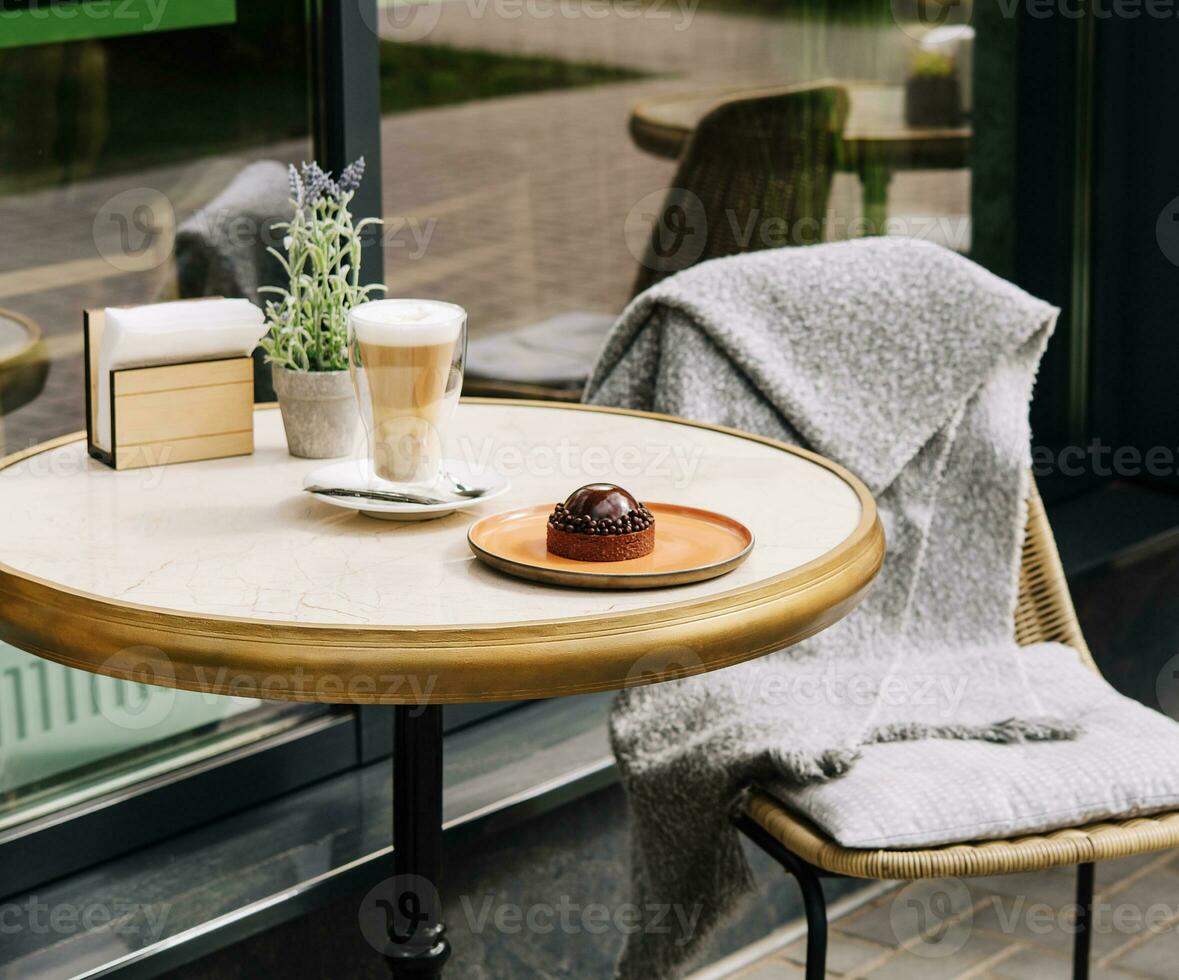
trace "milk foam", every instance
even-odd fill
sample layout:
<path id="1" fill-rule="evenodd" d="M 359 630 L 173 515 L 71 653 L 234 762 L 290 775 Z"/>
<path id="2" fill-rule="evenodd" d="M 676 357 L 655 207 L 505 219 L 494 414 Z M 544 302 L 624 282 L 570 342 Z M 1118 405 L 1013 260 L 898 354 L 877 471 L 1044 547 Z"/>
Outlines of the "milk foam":
<path id="1" fill-rule="evenodd" d="M 361 304 L 350 311 L 350 322 L 359 341 L 364 344 L 398 347 L 420 346 L 452 343 L 457 339 L 467 313 L 459 306 L 439 301 L 408 299 L 388 299 Z"/>

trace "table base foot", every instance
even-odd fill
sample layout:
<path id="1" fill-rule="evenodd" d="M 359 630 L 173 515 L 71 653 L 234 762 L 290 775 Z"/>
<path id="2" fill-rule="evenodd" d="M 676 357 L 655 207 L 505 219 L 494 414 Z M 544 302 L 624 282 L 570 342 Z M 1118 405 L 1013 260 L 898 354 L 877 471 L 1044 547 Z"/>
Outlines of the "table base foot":
<path id="1" fill-rule="evenodd" d="M 418 978 L 437 978 L 442 976 L 443 968 L 450 955 L 451 947 L 445 936 L 445 926 L 441 923 L 422 931 L 409 942 L 401 944 L 391 940 L 384 953 L 391 977 L 395 980 L 414 980 Z"/>

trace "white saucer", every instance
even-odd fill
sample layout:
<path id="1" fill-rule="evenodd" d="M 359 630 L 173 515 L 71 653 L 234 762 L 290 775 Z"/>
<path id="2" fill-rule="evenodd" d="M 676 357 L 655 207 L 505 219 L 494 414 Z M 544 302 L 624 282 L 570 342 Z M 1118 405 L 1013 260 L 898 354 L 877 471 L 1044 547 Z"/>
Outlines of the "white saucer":
<path id="1" fill-rule="evenodd" d="M 319 494 L 311 494 L 318 500 L 335 507 L 356 511 L 373 518 L 396 521 L 417 521 L 434 519 L 464 508 L 472 507 L 505 493 L 512 486 L 507 479 L 489 470 L 476 470 L 461 460 L 449 459 L 443 461 L 444 472 L 457 481 L 469 486 L 487 487 L 487 492 L 476 499 L 459 498 L 439 504 L 429 505 L 407 504 Z M 354 459 L 330 463 L 307 474 L 303 482 L 303 487 L 316 486 L 350 489 L 396 489 L 374 474 L 368 459 Z M 421 494 L 431 496 L 443 496 L 443 491 L 422 487 Z"/>

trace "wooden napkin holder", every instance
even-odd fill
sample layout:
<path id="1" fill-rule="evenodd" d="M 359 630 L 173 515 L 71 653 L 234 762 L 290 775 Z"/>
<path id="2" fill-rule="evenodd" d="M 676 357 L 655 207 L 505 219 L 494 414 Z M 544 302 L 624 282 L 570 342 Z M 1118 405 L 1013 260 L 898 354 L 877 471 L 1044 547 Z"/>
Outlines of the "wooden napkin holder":
<path id="1" fill-rule="evenodd" d="M 252 357 L 242 356 L 147 367 L 118 369 L 110 373 L 111 445 L 109 453 L 96 444 L 99 376 L 98 360 L 105 317 L 103 309 L 84 311 L 84 368 L 88 455 L 118 470 L 251 454 L 254 450 L 253 427 L 254 397 Z"/>

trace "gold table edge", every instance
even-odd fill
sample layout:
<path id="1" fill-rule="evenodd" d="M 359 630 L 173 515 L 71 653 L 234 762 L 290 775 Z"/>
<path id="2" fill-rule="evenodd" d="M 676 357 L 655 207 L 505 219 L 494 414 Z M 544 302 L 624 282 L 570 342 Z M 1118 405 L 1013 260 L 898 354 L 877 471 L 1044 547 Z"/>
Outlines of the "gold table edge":
<path id="1" fill-rule="evenodd" d="M 324 690 L 303 682 L 326 677 L 345 686 L 380 669 L 396 669 L 398 678 L 435 676 L 430 703 L 525 699 L 607 690 L 718 669 L 794 643 L 835 622 L 854 607 L 877 574 L 884 557 L 884 536 L 872 497 L 862 482 L 842 467 L 810 451 L 736 429 L 638 410 L 514 399 L 470 398 L 467 403 L 606 413 L 637 417 L 730 434 L 798 455 L 836 474 L 855 491 L 861 505 L 861 522 L 843 542 L 815 560 L 777 576 L 708 597 L 665 603 L 635 612 L 491 625 L 402 626 L 311 624 L 188 613 L 133 604 L 76 591 L 0 565 L 0 639 L 51 661 L 107 675 L 207 693 L 354 704 L 419 703 L 423 691 Z M 689 662 L 635 674 L 635 663 L 660 648 L 691 651 Z M 73 432 L 0 459 L 0 471 L 18 461 L 86 437 Z M 290 670 L 305 681 L 282 685 Z M 41 616 L 12 615 L 31 605 Z M 81 637 L 72 637 L 69 624 L 84 625 Z"/>

